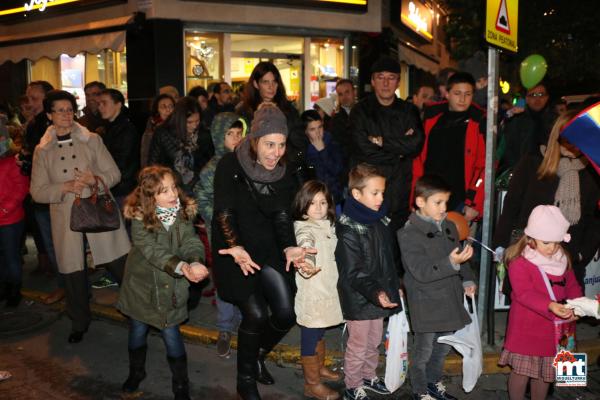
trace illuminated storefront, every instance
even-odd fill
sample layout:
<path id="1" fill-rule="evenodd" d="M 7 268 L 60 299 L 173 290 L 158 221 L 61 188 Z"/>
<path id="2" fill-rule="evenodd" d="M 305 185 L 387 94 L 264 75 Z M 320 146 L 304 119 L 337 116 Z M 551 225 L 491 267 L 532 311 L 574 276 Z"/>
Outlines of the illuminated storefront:
<path id="1" fill-rule="evenodd" d="M 81 109 L 86 105 L 83 89 L 86 83 L 93 81 L 101 81 L 109 87 L 118 89 L 127 96 L 127 67 L 125 45 L 126 37 L 125 28 L 134 19 L 129 12 L 127 0 L 8 0 L 1 3 L 0 10 L 0 65 L 7 62 L 22 66 L 26 71 L 27 81 L 42 80 L 50 82 L 54 87 L 66 90 L 75 95 Z"/>
<path id="2" fill-rule="evenodd" d="M 300 109 L 311 106 L 317 99 L 331 95 L 335 90 L 335 82 L 342 77 L 356 77 L 357 65 L 356 46 L 350 45 L 346 51 L 344 43 L 350 40 L 343 37 L 318 37 L 280 36 L 239 33 L 210 33 L 188 28 L 184 33 L 185 48 L 186 92 L 198 84 L 206 88 L 221 80 L 230 82 L 235 92 L 240 92 L 247 81 L 254 67 L 258 62 L 267 60 L 272 62 L 279 68 L 289 98 Z M 346 52 L 350 53 L 348 69 L 346 65 Z"/>
<path id="3" fill-rule="evenodd" d="M 391 24 L 398 39 L 397 50 L 402 69 L 400 91 L 400 97 L 405 98 L 412 94 L 420 85 L 435 85 L 435 76 L 441 69 L 452 65 L 449 53 L 445 46 L 445 40 L 444 25 L 447 13 L 437 1 L 433 0 L 422 1 L 418 0 L 400 0 L 392 2 L 391 15 Z"/>
<path id="4" fill-rule="evenodd" d="M 160 0 L 11 0 L 0 6 L 0 12 L 11 9 L 11 14 L 0 15 L 0 79 L 4 62 L 27 65 L 27 80 L 46 79 L 56 86 L 70 90 L 82 97 L 82 85 L 93 80 L 98 80 L 127 94 L 132 113 L 141 115 L 147 112 L 152 99 L 163 85 L 173 85 L 183 94 L 200 84 L 207 88 L 219 81 L 228 81 L 238 92 L 247 80 L 256 63 L 263 60 L 273 61 L 280 70 L 289 96 L 301 110 L 309 108 L 316 99 L 330 95 L 338 78 L 358 79 L 358 50 L 354 40 L 362 32 L 380 32 L 382 24 L 382 0 L 250 0 L 246 1 Z M 26 1 L 36 7 L 30 11 L 16 10 Z"/>
<path id="5" fill-rule="evenodd" d="M 29 61 L 31 81 L 42 80 L 48 81 L 56 88 L 60 88 L 74 94 L 78 101 L 79 109 L 85 107 L 85 98 L 83 89 L 86 83 L 94 81 L 103 82 L 107 87 L 118 89 L 127 97 L 127 73 L 126 52 L 124 48 L 123 51 L 103 50 L 96 54 L 85 52 L 80 53 L 72 57 L 66 54 L 61 54 L 56 60 L 44 57 L 34 61 Z"/>

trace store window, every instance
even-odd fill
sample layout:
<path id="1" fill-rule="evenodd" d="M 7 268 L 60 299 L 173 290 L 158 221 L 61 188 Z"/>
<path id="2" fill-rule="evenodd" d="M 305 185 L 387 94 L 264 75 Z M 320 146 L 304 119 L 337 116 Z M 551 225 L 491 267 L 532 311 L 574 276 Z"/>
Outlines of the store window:
<path id="1" fill-rule="evenodd" d="M 126 51 L 118 52 L 110 50 L 105 50 L 98 54 L 84 53 L 77 54 L 73 57 L 63 54 L 57 59 L 42 58 L 30 63 L 30 76 L 32 81 L 41 80 L 46 80 L 55 87 L 71 92 L 75 95 L 80 111 L 85 105 L 85 97 L 83 89 L 86 83 L 94 81 L 101 81 L 109 88 L 113 88 L 122 92 L 127 100 L 127 84 Z"/>
<path id="2" fill-rule="evenodd" d="M 344 43 L 342 39 L 327 39 L 311 38 L 310 52 L 311 72 L 310 82 L 311 86 L 311 107 L 318 98 L 328 97 L 335 92 L 335 86 L 338 79 L 344 76 Z"/>
<path id="3" fill-rule="evenodd" d="M 280 72 L 289 100 L 293 102 L 299 110 L 303 109 L 302 91 L 303 71 L 303 58 L 304 38 L 299 37 L 276 36 L 245 34 L 231 34 L 231 81 L 233 89 L 237 92 L 242 91 L 256 64 L 262 61 L 270 61 L 277 67 Z"/>
<path id="4" fill-rule="evenodd" d="M 210 34 L 197 31 L 185 31 L 185 54 L 186 76 L 186 92 L 196 86 L 202 86 L 207 89 L 213 84 L 222 80 L 221 58 L 222 50 L 222 38 L 223 34 Z"/>

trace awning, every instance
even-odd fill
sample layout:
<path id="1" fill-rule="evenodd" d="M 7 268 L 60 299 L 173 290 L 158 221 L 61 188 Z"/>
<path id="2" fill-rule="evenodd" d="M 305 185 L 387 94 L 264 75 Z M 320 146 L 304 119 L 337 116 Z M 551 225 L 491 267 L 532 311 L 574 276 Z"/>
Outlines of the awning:
<path id="1" fill-rule="evenodd" d="M 438 73 L 440 69 L 439 63 L 421 54 L 413 48 L 407 46 L 401 42 L 400 42 L 398 46 L 399 58 L 400 61 L 424 70 L 434 75 Z"/>
<path id="2" fill-rule="evenodd" d="M 122 17 L 89 23 L 69 26 L 64 28 L 59 28 L 44 32 L 43 36 L 23 34 L 5 35 L 0 36 L 0 65 L 7 61 L 18 62 L 24 59 L 28 59 L 34 61 L 43 57 L 54 59 L 63 54 L 73 56 L 82 52 L 97 53 L 105 49 L 110 49 L 114 51 L 122 51 L 125 46 L 126 26 L 134 19 L 130 16 Z"/>

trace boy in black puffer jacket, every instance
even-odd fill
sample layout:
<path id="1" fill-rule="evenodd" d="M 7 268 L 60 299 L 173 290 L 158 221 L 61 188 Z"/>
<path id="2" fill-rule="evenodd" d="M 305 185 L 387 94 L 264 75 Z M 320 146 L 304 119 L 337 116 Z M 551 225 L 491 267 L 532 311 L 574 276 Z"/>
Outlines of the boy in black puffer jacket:
<path id="1" fill-rule="evenodd" d="M 392 234 L 388 226 L 390 220 L 386 217 L 387 207 L 383 200 L 385 188 L 385 179 L 373 165 L 359 164 L 349 172 L 349 189 L 351 196 L 346 200 L 337 228 L 338 241 L 335 254 L 339 272 L 338 289 L 343 315 L 346 320 L 349 334 L 344 363 L 346 389 L 344 393 L 344 400 L 368 400 L 365 389 L 380 394 L 390 394 L 383 381 L 377 377 L 376 372 L 379 356 L 378 347 L 382 339 L 384 318 L 398 312 L 400 300 L 399 280 L 397 275 Z"/>

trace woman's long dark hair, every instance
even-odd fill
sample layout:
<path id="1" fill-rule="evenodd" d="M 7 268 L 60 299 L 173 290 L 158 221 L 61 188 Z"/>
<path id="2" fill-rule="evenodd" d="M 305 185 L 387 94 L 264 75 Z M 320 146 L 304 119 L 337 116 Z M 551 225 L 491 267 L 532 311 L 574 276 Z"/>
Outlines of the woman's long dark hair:
<path id="1" fill-rule="evenodd" d="M 188 142 L 187 125 L 187 119 L 196 112 L 201 116 L 201 112 L 199 104 L 193 97 L 186 96 L 179 99 L 175 104 L 174 110 L 165 123 L 168 128 L 176 134 L 176 137 L 183 142 Z M 198 124 L 197 130 L 200 129 L 201 124 Z"/>
<path id="2" fill-rule="evenodd" d="M 260 80 L 268 73 L 272 73 L 277 83 L 277 90 L 273 100 L 280 110 L 287 114 L 290 109 L 290 105 L 287 96 L 284 84 L 282 80 L 280 72 L 274 64 L 270 62 L 263 61 L 258 63 L 254 68 L 248 82 L 245 86 L 245 91 L 244 98 L 252 112 L 256 111 L 258 107 L 263 101 L 263 100 L 260 96 L 259 90 L 254 87 L 254 81 L 258 85 Z"/>

